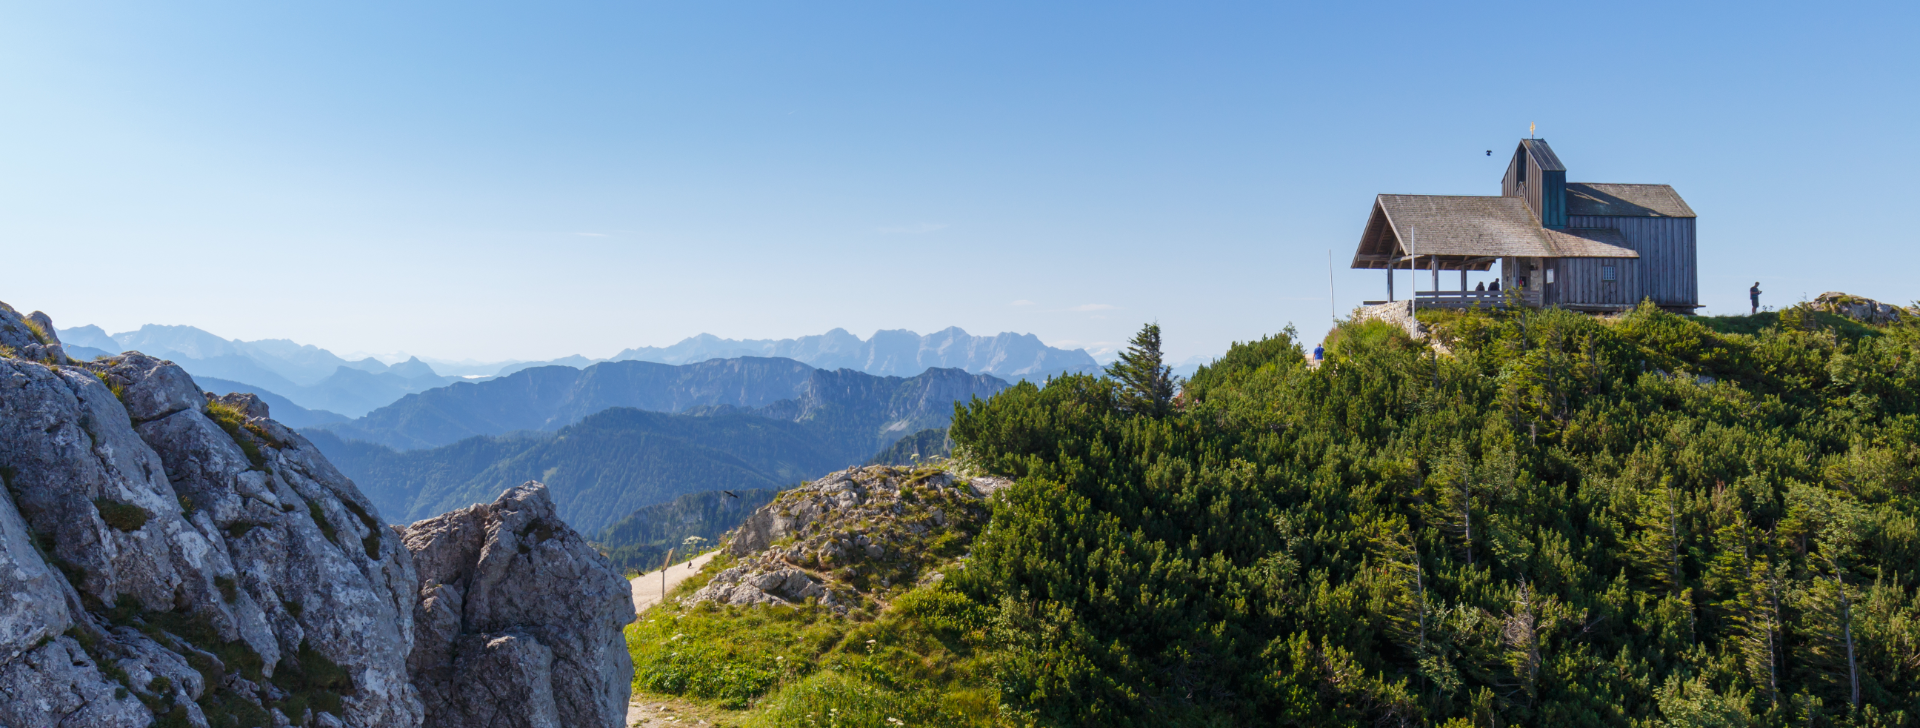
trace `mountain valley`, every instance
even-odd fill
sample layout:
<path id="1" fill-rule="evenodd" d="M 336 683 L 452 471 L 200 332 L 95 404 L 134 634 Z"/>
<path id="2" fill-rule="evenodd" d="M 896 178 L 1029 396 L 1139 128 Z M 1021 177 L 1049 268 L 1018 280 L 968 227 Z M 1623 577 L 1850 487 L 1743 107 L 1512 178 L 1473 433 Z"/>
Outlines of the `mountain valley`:
<path id="1" fill-rule="evenodd" d="M 453 423 L 466 425 L 462 439 L 430 448 L 397 449 L 371 438 L 354 438 L 368 430 L 341 425 L 308 429 L 304 433 L 386 513 L 405 521 L 479 501 L 505 484 L 535 479 L 548 483 L 563 519 L 589 534 L 638 509 L 704 490 L 778 489 L 873 457 L 910 434 L 944 430 L 956 406 L 998 392 L 1008 384 L 989 376 L 937 368 L 909 378 L 811 370 L 789 360 L 748 358 L 679 366 L 637 362 L 603 363 L 581 371 L 556 366 L 530 370 L 496 380 L 407 397 L 395 415 L 366 418 L 396 424 L 385 440 L 429 444 Z M 482 425 L 492 431 L 467 437 Z"/>

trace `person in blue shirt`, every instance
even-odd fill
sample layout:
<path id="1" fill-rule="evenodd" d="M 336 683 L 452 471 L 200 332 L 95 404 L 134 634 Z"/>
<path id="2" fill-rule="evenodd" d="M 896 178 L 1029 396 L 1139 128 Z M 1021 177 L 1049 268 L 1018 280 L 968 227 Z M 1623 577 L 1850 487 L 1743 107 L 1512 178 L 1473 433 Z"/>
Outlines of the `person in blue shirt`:
<path id="1" fill-rule="evenodd" d="M 1323 360 L 1324 353 L 1324 349 L 1323 345 L 1317 344 L 1313 351 L 1313 358 L 1316 362 Z"/>
<path id="2" fill-rule="evenodd" d="M 1759 282 L 1756 281 L 1750 289 L 1751 315 L 1757 315 L 1760 296 L 1762 292 L 1759 288 Z"/>

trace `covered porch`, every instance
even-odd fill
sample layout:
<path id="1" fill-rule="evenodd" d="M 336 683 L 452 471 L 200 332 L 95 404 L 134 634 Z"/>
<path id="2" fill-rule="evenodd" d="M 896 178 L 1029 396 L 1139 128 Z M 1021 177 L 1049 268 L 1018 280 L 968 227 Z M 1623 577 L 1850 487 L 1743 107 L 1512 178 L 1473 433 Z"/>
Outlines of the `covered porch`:
<path id="1" fill-rule="evenodd" d="M 1376 269 L 1384 271 L 1386 299 L 1368 305 L 1411 299 L 1416 307 L 1474 308 L 1502 308 L 1513 305 L 1536 307 L 1561 303 L 1553 297 L 1554 276 L 1561 258 L 1636 258 L 1639 254 L 1623 245 L 1616 230 L 1559 230 L 1544 228 L 1519 198 L 1464 196 L 1379 195 L 1350 267 L 1357 269 Z M 1485 286 L 1490 290 L 1473 290 L 1468 273 L 1490 271 L 1498 262 L 1501 276 Z M 1396 290 L 1402 270 L 1407 273 L 1406 290 Z M 1441 275 L 1446 271 L 1458 272 L 1456 288 L 1454 275 Z"/>

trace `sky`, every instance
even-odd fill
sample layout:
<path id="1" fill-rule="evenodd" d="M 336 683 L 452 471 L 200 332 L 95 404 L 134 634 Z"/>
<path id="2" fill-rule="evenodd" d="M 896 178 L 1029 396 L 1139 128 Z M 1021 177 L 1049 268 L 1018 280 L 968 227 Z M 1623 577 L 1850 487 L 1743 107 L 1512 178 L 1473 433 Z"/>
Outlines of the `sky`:
<path id="1" fill-rule="evenodd" d="M 1904 304 L 1919 298 L 1920 246 L 1908 217 L 1916 195 L 1920 3 L 1327 3 L 735 2 L 503 3 L 4 2 L 0 10 L 0 301 L 117 333 L 150 323 L 194 325 L 232 339 L 286 338 L 343 352 L 407 352 L 445 359 L 541 359 L 666 344 L 703 332 L 731 338 L 784 338 L 843 329 L 1033 333 L 1051 345 L 1107 352 L 1156 320 L 1171 358 L 1208 357 L 1291 325 L 1312 341 L 1362 300 L 1384 297 L 1384 274 L 1346 269 L 1376 193 L 1495 194 L 1510 151 L 1534 123 L 1579 181 L 1672 183 L 1698 214 L 1701 299 L 1708 313 L 1744 312 L 1747 286 L 1757 279 L 1775 306 L 1836 290 Z"/>

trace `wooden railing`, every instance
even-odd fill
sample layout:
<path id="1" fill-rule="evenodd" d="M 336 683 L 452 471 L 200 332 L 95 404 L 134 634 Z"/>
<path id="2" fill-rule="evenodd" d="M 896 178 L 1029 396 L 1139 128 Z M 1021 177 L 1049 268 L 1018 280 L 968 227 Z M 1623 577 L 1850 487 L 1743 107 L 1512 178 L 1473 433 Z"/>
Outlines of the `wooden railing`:
<path id="1" fill-rule="evenodd" d="M 1487 308 L 1499 308 L 1507 305 L 1510 292 L 1506 291 L 1419 291 L 1415 294 L 1418 307 L 1472 308 L 1476 305 Z M 1519 291 L 1518 296 L 1520 305 L 1535 307 L 1540 306 L 1540 291 Z"/>
<path id="2" fill-rule="evenodd" d="M 1511 293 L 1507 291 L 1420 291 L 1415 294 L 1418 308 L 1470 308 L 1477 305 L 1486 308 L 1505 308 L 1511 299 L 1522 306 L 1537 308 L 1542 305 L 1541 291 L 1520 291 Z M 1389 302 L 1369 300 L 1363 303 L 1368 306 L 1381 305 Z M 1399 301 L 1404 304 L 1406 298 Z M 1515 300 L 1508 297 L 1515 296 Z"/>

